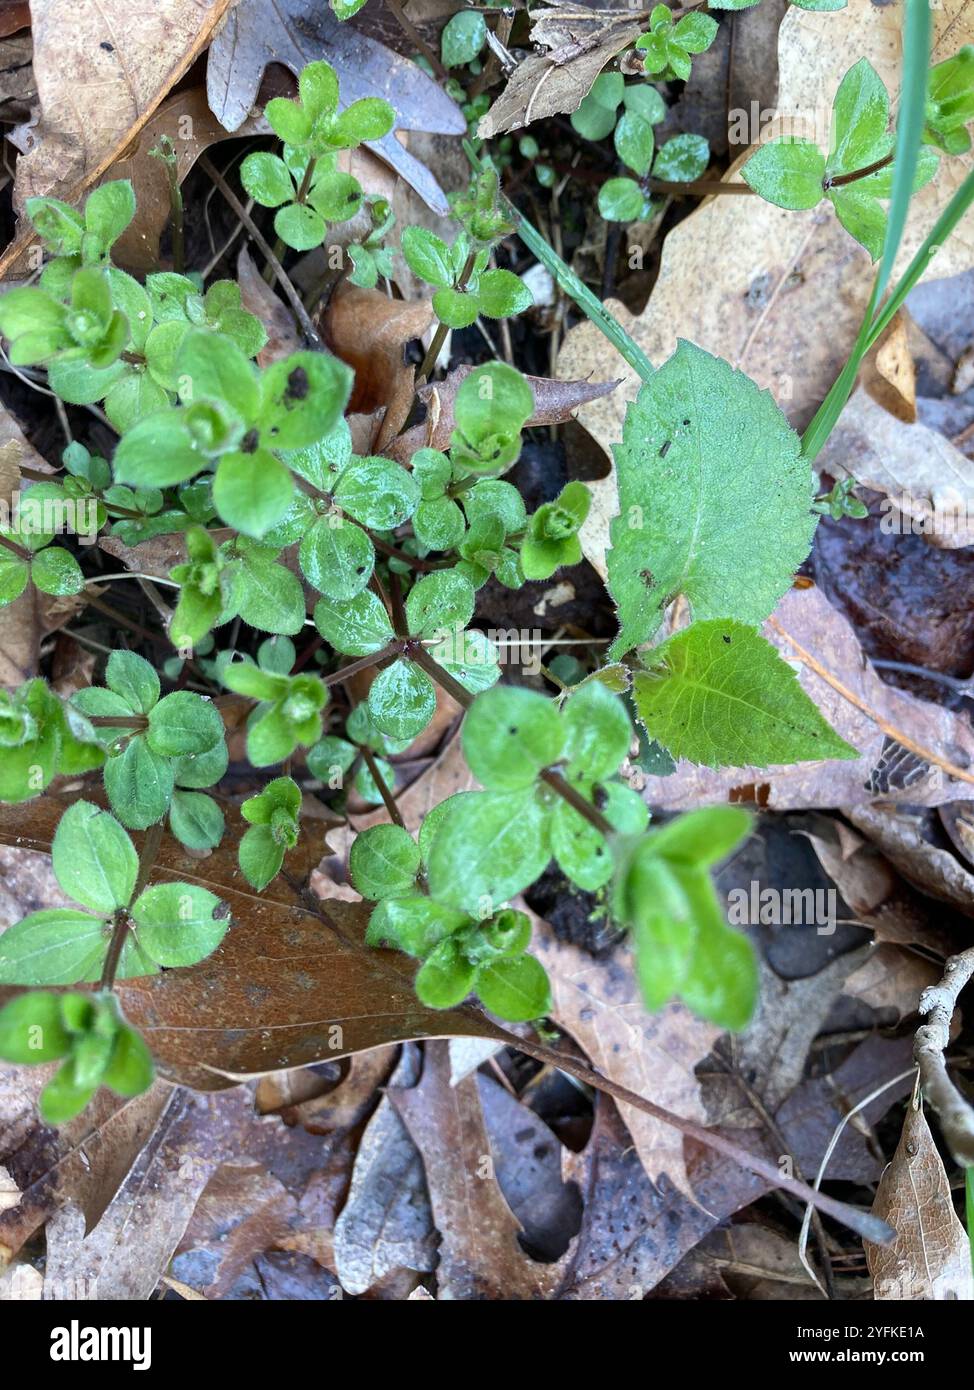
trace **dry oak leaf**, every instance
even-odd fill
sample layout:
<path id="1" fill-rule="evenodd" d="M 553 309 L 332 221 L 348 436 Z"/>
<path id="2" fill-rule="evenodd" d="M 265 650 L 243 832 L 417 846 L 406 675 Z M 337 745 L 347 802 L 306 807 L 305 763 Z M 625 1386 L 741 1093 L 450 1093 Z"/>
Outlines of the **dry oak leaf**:
<path id="1" fill-rule="evenodd" d="M 646 1013 L 626 949 L 616 950 L 609 958 L 597 959 L 568 943 L 560 941 L 547 924 L 535 919 L 533 949 L 550 976 L 553 1004 L 550 1017 L 572 1037 L 602 1074 L 688 1119 L 708 1123 L 694 1067 L 709 1053 L 721 1030 L 695 1017 L 682 1004 L 672 1003 L 650 1015 Z M 679 1191 L 693 1197 L 684 1158 L 683 1135 L 646 1114 L 621 1103 L 620 1110 L 647 1175 L 655 1183 L 664 1172 Z"/>
<path id="2" fill-rule="evenodd" d="M 34 67 L 41 109 L 37 123 L 20 129 L 22 156 L 17 164 L 14 191 L 15 208 L 21 212 L 28 196 L 51 195 L 73 202 L 107 170 L 122 149 L 136 137 L 157 107 L 206 46 L 232 0 L 155 0 L 155 4 L 135 9 L 125 0 L 101 0 L 96 4 L 65 0 L 32 0 Z M 34 237 L 30 232 L 18 238 L 0 260 L 0 276 L 4 275 Z"/>
<path id="3" fill-rule="evenodd" d="M 350 24 L 341 24 L 321 0 L 279 0 L 271 5 L 265 0 L 238 0 L 210 49 L 207 70 L 207 90 L 211 108 L 228 131 L 237 131 L 255 103 L 265 67 L 279 63 L 296 75 L 312 60 L 326 59 L 338 72 L 343 106 L 368 96 L 387 99 L 396 111 L 396 127 L 380 140 L 367 142 L 368 147 L 399 173 L 437 213 L 447 214 L 447 200 L 434 175 L 405 149 L 396 131 L 423 130 L 458 136 L 466 133 L 466 122 L 458 106 L 417 66 Z"/>
<path id="4" fill-rule="evenodd" d="M 240 250 L 237 261 L 237 277 L 241 290 L 242 306 L 261 320 L 268 335 L 267 342 L 256 357 L 259 367 L 265 367 L 303 348 L 303 340 L 291 311 L 259 273 L 248 250 L 244 247 Z"/>
<path id="5" fill-rule="evenodd" d="M 974 462 L 938 431 L 922 423 L 906 423 L 887 410 L 861 385 L 849 400 L 818 459 L 816 465 L 836 478 L 852 477 L 863 486 L 886 496 L 881 524 L 896 533 L 920 534 L 934 547 L 952 549 L 974 545 Z"/>
<path id="6" fill-rule="evenodd" d="M 615 300 L 606 305 L 657 367 L 671 355 L 681 337 L 730 362 L 771 392 L 795 428 L 804 428 L 846 361 L 866 306 L 874 275 L 867 252 L 845 232 L 825 202 L 806 212 L 787 212 L 753 196 L 709 198 L 666 237 L 656 284 L 643 314 L 635 318 Z M 813 124 L 808 133 L 827 144 L 825 122 L 837 88 L 854 55 L 870 60 L 895 95 L 899 80 L 901 6 L 878 7 L 869 0 L 852 0 L 842 12 L 813 13 L 791 6 L 779 31 L 779 119 L 765 127 L 761 140 L 796 131 L 796 118 Z M 624 383 L 609 399 L 584 406 L 577 417 L 607 452 L 621 438 L 626 406 L 642 384 L 593 324 L 586 321 L 569 332 L 558 359 L 559 377 L 618 374 Z M 896 266 L 902 271 L 972 165 L 969 158 L 943 158 L 936 178 L 915 198 Z M 604 578 L 609 519 L 618 512 L 614 476 L 592 484 L 593 506 L 581 533 L 583 552 Z M 933 62 L 940 61 L 974 38 L 974 7 L 966 0 L 948 0 L 934 12 Z M 972 260 L 974 213 L 969 212 L 934 260 L 929 274 L 946 277 L 967 269 Z M 724 182 L 740 182 L 739 170 L 750 149 L 726 172 Z"/>
<path id="7" fill-rule="evenodd" d="M 864 1241 L 868 1266 L 874 1280 L 874 1297 L 878 1300 L 936 1301 L 974 1298 L 969 1239 L 953 1208 L 950 1185 L 923 1111 L 911 1103 L 908 1107 L 899 1144 L 880 1182 L 871 1211 L 889 1222 L 898 1233 L 895 1242 L 883 1248 Z"/>
<path id="8" fill-rule="evenodd" d="M 672 776 L 646 778 L 642 793 L 649 804 L 671 811 L 728 801 L 754 803 L 771 810 L 789 810 L 850 807 L 879 800 L 929 806 L 974 799 L 974 734 L 966 717 L 885 684 L 866 659 L 849 621 L 830 605 L 820 589 L 809 587 L 790 589 L 763 630 L 785 660 L 794 663 L 803 688 L 828 722 L 861 754 L 856 760 L 808 762 L 771 768 L 711 769 L 680 762 Z"/>
<path id="9" fill-rule="evenodd" d="M 517 1240 L 522 1228 L 504 1196 L 497 1179 L 476 1076 L 470 1076 L 455 1086 L 451 1086 L 448 1043 L 431 1041 L 425 1048 L 421 1081 L 414 1088 L 391 1087 L 387 1093 L 422 1157 L 435 1225 L 441 1236 L 437 1280 L 439 1297 L 454 1300 L 527 1300 L 549 1297 L 557 1281 L 560 1265 L 535 1262 L 525 1252 Z"/>
<path id="10" fill-rule="evenodd" d="M 556 114 L 574 112 L 591 89 L 603 67 L 639 36 L 645 26 L 628 13 L 607 15 L 596 9 L 573 6 L 545 10 L 535 15 L 531 35 L 532 44 L 545 44 L 549 51 L 526 57 L 513 72 L 504 91 L 479 123 L 478 136 L 489 138 Z"/>

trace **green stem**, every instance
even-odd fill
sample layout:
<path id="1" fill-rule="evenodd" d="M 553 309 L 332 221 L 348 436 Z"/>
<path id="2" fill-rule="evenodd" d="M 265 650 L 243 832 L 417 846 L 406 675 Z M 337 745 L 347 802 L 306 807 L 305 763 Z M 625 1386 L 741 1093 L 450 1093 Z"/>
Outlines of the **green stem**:
<path id="1" fill-rule="evenodd" d="M 416 388 L 423 384 L 435 365 L 447 335 L 450 330 L 446 324 L 439 322 L 438 326 L 415 379 Z M 454 287 L 458 291 L 465 289 L 468 282 L 476 260 L 477 252 L 472 250 Z"/>

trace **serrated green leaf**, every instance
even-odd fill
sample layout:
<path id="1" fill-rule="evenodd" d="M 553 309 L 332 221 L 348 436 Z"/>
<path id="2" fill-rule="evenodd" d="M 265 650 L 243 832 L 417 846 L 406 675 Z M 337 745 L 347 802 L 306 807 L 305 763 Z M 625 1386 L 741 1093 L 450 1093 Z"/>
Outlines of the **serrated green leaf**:
<path id="1" fill-rule="evenodd" d="M 810 469 L 798 450 L 800 441 L 771 397 L 742 373 L 690 343 L 681 341 L 675 353 L 642 389 L 627 411 L 622 443 L 616 450 L 620 515 L 611 522 L 612 547 L 607 556 L 610 590 L 619 610 L 621 633 L 610 652 L 610 660 L 651 637 L 658 629 L 665 606 L 680 593 L 687 596 L 696 619 L 728 615 L 758 624 L 768 616 L 809 551 L 816 521 L 810 509 L 815 489 Z"/>
<path id="2" fill-rule="evenodd" d="M 674 758 L 683 758 L 707 766 L 757 766 L 859 756 L 830 726 L 802 689 L 795 672 L 757 630 L 728 619 L 696 622 L 645 655 L 648 670 L 634 675 L 633 686 L 636 709 L 650 736 L 665 746 Z"/>

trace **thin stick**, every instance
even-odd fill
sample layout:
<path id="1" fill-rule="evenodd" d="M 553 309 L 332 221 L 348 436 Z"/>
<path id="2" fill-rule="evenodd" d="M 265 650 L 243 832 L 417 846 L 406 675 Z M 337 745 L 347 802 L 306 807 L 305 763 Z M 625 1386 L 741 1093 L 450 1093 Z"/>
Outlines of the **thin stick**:
<path id="1" fill-rule="evenodd" d="M 925 1099 L 937 1113 L 944 1138 L 956 1162 L 964 1168 L 974 1167 L 974 1109 L 961 1095 L 949 1078 L 943 1053 L 949 1042 L 950 1024 L 959 994 L 974 974 L 974 946 L 946 960 L 941 982 L 922 991 L 918 1012 L 929 1020 L 917 1030 L 914 1043 L 914 1059 L 919 1069 L 921 1085 Z"/>
<path id="2" fill-rule="evenodd" d="M 363 744 L 361 751 L 369 771 L 375 784 L 379 791 L 386 809 L 393 822 L 401 828 L 406 829 L 405 822 L 395 799 L 382 774 L 372 750 Z"/>

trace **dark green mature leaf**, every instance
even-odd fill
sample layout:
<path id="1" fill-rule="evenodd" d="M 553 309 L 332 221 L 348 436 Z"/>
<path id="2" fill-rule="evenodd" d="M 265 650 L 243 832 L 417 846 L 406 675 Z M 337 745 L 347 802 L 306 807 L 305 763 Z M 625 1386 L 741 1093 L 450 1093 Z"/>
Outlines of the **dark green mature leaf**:
<path id="1" fill-rule="evenodd" d="M 633 684 L 636 709 L 649 734 L 674 756 L 709 766 L 758 766 L 833 758 L 854 758 L 859 755 L 825 721 L 814 704 L 804 692 L 793 669 L 755 629 L 731 620 L 713 620 L 695 623 L 646 654 L 647 671 L 635 674 Z"/>
<path id="2" fill-rule="evenodd" d="M 695 618 L 730 616 L 756 624 L 764 620 L 789 586 L 793 573 L 808 554 L 814 530 L 812 472 L 799 452 L 799 440 L 768 392 L 761 391 L 748 377 L 690 343 L 682 340 L 674 354 L 642 389 L 627 411 L 622 444 L 616 450 L 620 514 L 611 525 L 612 548 L 607 555 L 610 589 L 619 611 L 621 633 L 609 655 L 617 656 L 654 636 L 666 605 L 681 593 L 688 598 Z"/>

